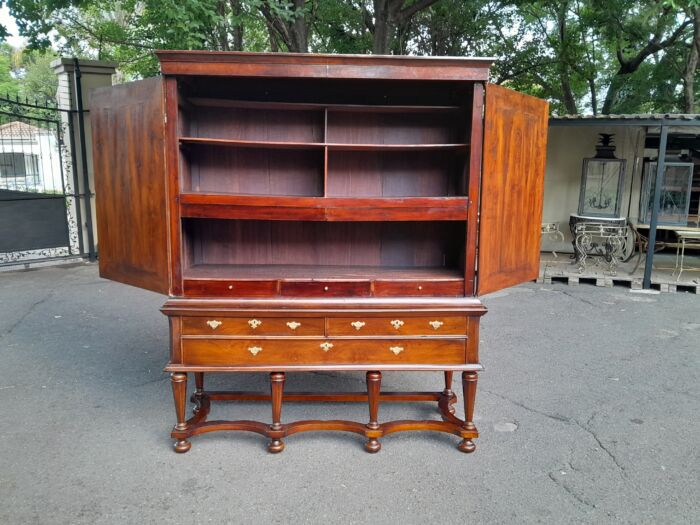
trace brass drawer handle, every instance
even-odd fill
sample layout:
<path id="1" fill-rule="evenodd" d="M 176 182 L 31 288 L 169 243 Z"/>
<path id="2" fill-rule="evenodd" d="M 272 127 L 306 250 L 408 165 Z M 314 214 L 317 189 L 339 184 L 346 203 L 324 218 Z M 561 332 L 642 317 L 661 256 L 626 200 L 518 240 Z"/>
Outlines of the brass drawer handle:
<path id="1" fill-rule="evenodd" d="M 429 324 L 431 326 L 436 330 L 438 330 L 444 323 L 440 321 L 436 320 L 432 321 L 430 321 Z"/>
<path id="2" fill-rule="evenodd" d="M 321 343 L 320 346 L 323 350 L 324 352 L 328 352 L 334 346 L 332 343 L 328 342 L 323 342 L 325 343 Z"/>
<path id="3" fill-rule="evenodd" d="M 400 353 L 404 351 L 404 348 L 400 346 L 393 346 L 389 348 L 391 352 L 398 356 Z"/>
<path id="4" fill-rule="evenodd" d="M 296 330 L 300 325 L 301 327 L 301 323 L 293 321 L 289 321 L 291 322 L 287 322 L 286 325 L 292 330 Z"/>
<path id="5" fill-rule="evenodd" d="M 252 346 L 250 347 L 248 347 L 248 351 L 254 356 L 255 356 L 264 349 L 261 348 L 263 347 Z"/>
<path id="6" fill-rule="evenodd" d="M 405 323 L 401 320 L 394 320 L 390 321 L 390 323 L 396 330 L 400 329 L 404 324 Z"/>
<path id="7" fill-rule="evenodd" d="M 262 321 L 256 319 L 252 319 L 248 321 L 249 326 L 253 329 L 255 329 L 262 324 Z"/>
<path id="8" fill-rule="evenodd" d="M 349 324 L 359 331 L 362 327 L 364 327 L 366 323 L 361 321 L 356 321 Z"/>
<path id="9" fill-rule="evenodd" d="M 212 330 L 214 330 L 223 324 L 221 322 L 217 320 L 208 320 L 206 323 L 207 325 L 211 327 Z"/>

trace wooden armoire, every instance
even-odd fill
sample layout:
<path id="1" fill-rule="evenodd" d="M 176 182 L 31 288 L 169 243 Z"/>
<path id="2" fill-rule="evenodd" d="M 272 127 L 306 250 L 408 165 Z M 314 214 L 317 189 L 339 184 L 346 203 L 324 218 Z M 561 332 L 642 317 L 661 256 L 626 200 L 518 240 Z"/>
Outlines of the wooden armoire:
<path id="1" fill-rule="evenodd" d="M 101 276 L 168 295 L 162 310 L 170 322 L 170 358 L 166 368 L 171 374 L 177 422 L 172 432 L 176 452 L 187 452 L 193 435 L 220 430 L 246 430 L 269 437 L 268 451 L 281 452 L 286 436 L 311 430 L 337 430 L 363 434 L 367 451 L 378 452 L 381 438 L 398 431 L 431 430 L 456 434 L 461 452 L 473 452 L 478 433 L 473 421 L 479 359 L 479 319 L 486 311 L 478 296 L 537 278 L 538 272 L 548 104 L 541 100 L 487 83 L 490 59 L 175 51 L 160 51 L 162 76 L 93 91 L 90 104 Z M 309 371 L 366 371 L 366 392 L 284 392 L 285 373 Z M 369 404 L 367 421 L 323 420 L 284 421 L 283 401 L 355 401 Z M 204 374 L 225 372 L 268 372 L 271 392 L 206 391 Z M 271 421 L 207 421 L 211 401 L 270 401 Z M 382 372 L 440 371 L 440 387 L 430 392 L 386 392 L 381 389 Z M 435 419 L 382 421 L 379 402 L 436 402 Z M 456 416 L 452 373 L 461 371 L 464 417 Z M 193 415 L 187 416 L 187 379 L 194 376 Z"/>

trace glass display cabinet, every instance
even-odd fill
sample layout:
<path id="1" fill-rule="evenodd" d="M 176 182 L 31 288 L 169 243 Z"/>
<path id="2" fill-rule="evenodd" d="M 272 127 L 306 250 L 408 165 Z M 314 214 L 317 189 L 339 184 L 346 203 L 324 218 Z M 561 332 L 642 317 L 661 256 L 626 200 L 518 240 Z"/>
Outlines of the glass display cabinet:
<path id="1" fill-rule="evenodd" d="M 626 165 L 626 161 L 615 157 L 615 147 L 613 143 L 613 135 L 600 133 L 600 141 L 596 146 L 596 156 L 583 159 L 583 163 L 578 215 L 592 217 L 619 218 L 622 191 Z"/>
<path id="2" fill-rule="evenodd" d="M 672 225 L 687 226 L 690 206 L 690 196 L 693 177 L 693 163 L 676 160 L 667 160 L 665 163 L 658 219 L 658 225 Z M 645 163 L 642 190 L 640 202 L 640 209 L 639 220 L 645 224 L 650 224 L 653 207 L 654 192 L 657 166 L 657 161 L 650 161 Z"/>

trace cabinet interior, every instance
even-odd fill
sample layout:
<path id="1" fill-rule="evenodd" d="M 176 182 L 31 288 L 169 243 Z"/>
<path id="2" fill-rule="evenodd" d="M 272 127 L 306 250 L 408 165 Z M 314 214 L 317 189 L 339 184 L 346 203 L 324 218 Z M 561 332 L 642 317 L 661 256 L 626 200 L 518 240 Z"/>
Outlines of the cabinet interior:
<path id="1" fill-rule="evenodd" d="M 464 277 L 464 263 L 465 221 L 387 222 L 327 222 L 206 219 L 184 219 L 183 235 L 185 251 L 185 265 L 183 272 L 184 278 L 265 278 L 274 279 L 295 277 L 300 278 L 385 278 L 396 277 L 424 279 L 434 277 Z"/>
<path id="2" fill-rule="evenodd" d="M 197 77 L 181 81 L 179 89 L 180 185 L 186 192 L 265 196 L 290 195 L 316 197 L 431 197 L 464 196 L 467 188 L 469 159 L 469 124 L 472 102 L 472 88 L 468 82 L 401 82 L 389 81 L 341 82 L 333 80 L 266 79 L 263 83 L 255 79 L 217 79 Z"/>

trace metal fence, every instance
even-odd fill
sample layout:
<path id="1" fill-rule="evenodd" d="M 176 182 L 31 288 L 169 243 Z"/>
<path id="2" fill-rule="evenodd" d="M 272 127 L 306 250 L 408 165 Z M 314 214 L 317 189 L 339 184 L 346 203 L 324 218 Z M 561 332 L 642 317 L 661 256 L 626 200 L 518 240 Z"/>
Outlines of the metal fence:
<path id="1" fill-rule="evenodd" d="M 80 256 L 84 255 L 81 229 L 81 196 L 78 191 L 73 126 L 73 111 L 59 108 L 54 101 L 39 102 L 0 95 L 0 265 L 35 261 L 41 259 Z"/>

